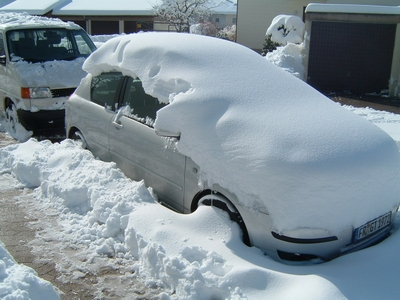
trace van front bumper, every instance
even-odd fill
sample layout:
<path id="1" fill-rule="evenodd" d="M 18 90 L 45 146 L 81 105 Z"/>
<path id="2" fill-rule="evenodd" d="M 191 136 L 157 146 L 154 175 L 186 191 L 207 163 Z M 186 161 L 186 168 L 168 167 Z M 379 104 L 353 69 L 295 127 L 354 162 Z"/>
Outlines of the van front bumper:
<path id="1" fill-rule="evenodd" d="M 34 135 L 40 135 L 65 134 L 65 109 L 55 110 L 41 110 L 34 112 L 18 109 L 17 113 L 19 121 L 24 127 L 27 131 L 33 131 Z"/>

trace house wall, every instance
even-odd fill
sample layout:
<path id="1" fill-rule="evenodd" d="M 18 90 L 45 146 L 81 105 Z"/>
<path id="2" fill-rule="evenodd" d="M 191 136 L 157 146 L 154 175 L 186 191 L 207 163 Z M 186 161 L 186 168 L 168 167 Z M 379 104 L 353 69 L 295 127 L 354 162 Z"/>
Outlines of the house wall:
<path id="1" fill-rule="evenodd" d="M 400 6 L 400 0 L 312 0 L 305 1 L 307 0 L 238 0 L 237 19 L 237 34 L 236 41 L 241 44 L 260 52 L 265 38 L 265 34 L 272 21 L 275 16 L 282 14 L 296 15 L 303 19 L 304 19 L 303 12 L 305 7 L 310 3 L 344 4 L 384 5 L 395 6 Z"/>

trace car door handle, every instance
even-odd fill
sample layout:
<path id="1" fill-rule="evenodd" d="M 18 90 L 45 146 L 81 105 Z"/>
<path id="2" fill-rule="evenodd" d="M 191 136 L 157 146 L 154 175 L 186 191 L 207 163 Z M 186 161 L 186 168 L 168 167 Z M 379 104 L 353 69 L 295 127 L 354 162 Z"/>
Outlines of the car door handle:
<path id="1" fill-rule="evenodd" d="M 115 127 L 118 129 L 124 128 L 123 127 L 123 126 L 120 121 L 113 121 L 112 123 L 114 126 Z"/>

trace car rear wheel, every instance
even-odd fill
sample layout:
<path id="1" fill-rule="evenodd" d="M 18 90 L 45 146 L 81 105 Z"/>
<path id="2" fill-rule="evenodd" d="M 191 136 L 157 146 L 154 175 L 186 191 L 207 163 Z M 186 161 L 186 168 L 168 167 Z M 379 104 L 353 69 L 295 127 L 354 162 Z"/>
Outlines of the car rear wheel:
<path id="1" fill-rule="evenodd" d="M 72 133 L 74 134 L 71 134 L 70 138 L 78 143 L 82 149 L 87 149 L 87 144 L 85 139 L 81 131 L 77 130 Z"/>
<path id="2" fill-rule="evenodd" d="M 198 202 L 198 207 L 199 205 L 212 206 L 218 208 L 228 213 L 229 216 L 232 221 L 238 224 L 241 230 L 242 234 L 242 240 L 247 246 L 251 246 L 250 244 L 250 240 L 246 226 L 239 212 L 233 204 L 227 199 L 223 196 L 219 194 L 208 194 L 201 197 Z"/>

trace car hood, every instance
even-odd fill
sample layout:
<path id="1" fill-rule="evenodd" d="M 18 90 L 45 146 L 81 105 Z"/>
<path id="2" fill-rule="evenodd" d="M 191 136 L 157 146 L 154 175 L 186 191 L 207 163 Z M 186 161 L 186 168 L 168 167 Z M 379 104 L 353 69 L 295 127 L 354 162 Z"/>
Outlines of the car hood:
<path id="1" fill-rule="evenodd" d="M 143 33 L 117 37 L 107 42 L 90 56 L 84 64 L 84 69 L 94 75 L 109 71 L 120 71 L 127 75 L 140 77 L 146 92 L 170 104 L 158 112 L 155 128 L 161 131 L 181 134 L 177 146 L 182 153 L 192 158 L 201 168 L 201 179 L 209 184 L 217 183 L 236 194 L 243 207 L 256 210 L 260 202 L 265 206 L 273 221 L 274 230 L 278 232 L 300 228 L 323 228 L 334 232 L 348 226 L 358 226 L 373 218 L 390 210 L 399 203 L 400 191 L 400 156 L 395 142 L 379 128 L 330 100 L 300 80 L 280 69 L 252 50 L 232 42 L 202 36 L 172 33 Z"/>
<path id="2" fill-rule="evenodd" d="M 81 69 L 85 58 L 78 58 L 70 61 L 51 61 L 34 63 L 30 63 L 23 60 L 8 63 L 8 68 L 14 73 L 13 78 L 20 81 L 21 86 L 36 87 L 48 87 L 52 88 L 71 87 L 77 87 L 82 79 L 87 73 Z"/>

